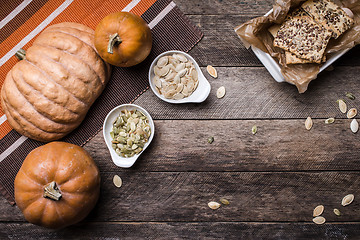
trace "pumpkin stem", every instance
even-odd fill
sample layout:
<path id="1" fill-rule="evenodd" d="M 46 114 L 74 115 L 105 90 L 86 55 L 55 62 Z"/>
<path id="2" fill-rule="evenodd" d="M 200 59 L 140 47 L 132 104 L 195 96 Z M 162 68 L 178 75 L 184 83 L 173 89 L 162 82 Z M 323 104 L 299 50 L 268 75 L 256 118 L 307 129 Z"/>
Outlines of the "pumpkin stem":
<path id="1" fill-rule="evenodd" d="M 116 45 L 121 43 L 122 41 L 119 35 L 117 34 L 119 33 L 115 33 L 115 34 L 109 36 L 108 50 L 107 48 L 108 53 L 113 54 L 113 47 Z"/>
<path id="2" fill-rule="evenodd" d="M 15 54 L 16 57 L 20 60 L 22 60 L 26 58 L 26 51 L 24 49 L 20 48 Z"/>
<path id="3" fill-rule="evenodd" d="M 61 197 L 62 196 L 60 191 L 56 185 L 56 182 L 54 181 L 46 185 L 44 189 L 44 193 L 43 197 L 47 197 L 53 200 L 58 201 Z"/>

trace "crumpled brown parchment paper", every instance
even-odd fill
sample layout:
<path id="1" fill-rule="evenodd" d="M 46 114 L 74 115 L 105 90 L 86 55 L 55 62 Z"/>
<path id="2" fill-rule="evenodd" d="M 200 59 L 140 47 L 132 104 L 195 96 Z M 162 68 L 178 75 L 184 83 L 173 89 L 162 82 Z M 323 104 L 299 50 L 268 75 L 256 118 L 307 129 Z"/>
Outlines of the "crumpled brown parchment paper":
<path id="1" fill-rule="evenodd" d="M 238 35 L 246 47 L 254 46 L 271 55 L 280 65 L 282 74 L 287 82 L 295 84 L 300 94 L 306 91 L 311 80 L 315 79 L 319 72 L 321 65 L 319 64 L 300 64 L 286 65 L 285 60 L 285 55 L 283 50 L 278 48 L 273 47 L 273 38 L 268 30 L 268 28 L 274 24 L 281 24 L 285 18 L 288 12 L 302 4 L 305 0 L 277 0 L 273 7 L 273 12 L 267 16 L 263 16 L 252 19 L 251 20 L 236 27 L 235 31 Z M 338 6 L 348 8 L 354 13 L 354 25 L 337 39 L 331 39 L 325 52 L 327 59 L 331 58 L 331 55 L 339 51 L 351 48 L 360 43 L 360 0 L 333 0 Z"/>

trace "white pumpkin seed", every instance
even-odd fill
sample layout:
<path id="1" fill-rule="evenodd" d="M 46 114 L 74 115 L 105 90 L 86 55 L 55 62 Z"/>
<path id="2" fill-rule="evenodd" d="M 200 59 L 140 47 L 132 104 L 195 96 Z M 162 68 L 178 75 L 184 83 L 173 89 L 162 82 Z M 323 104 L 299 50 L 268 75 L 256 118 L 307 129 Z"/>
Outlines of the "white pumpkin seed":
<path id="1" fill-rule="evenodd" d="M 165 66 L 161 69 L 162 71 L 160 76 L 163 77 L 167 75 L 169 72 L 170 74 L 171 67 L 168 65 Z"/>
<path id="2" fill-rule="evenodd" d="M 339 107 L 339 108 L 342 113 L 346 113 L 347 109 L 347 106 L 344 100 L 340 99 L 338 100 L 337 100 Z"/>
<path id="3" fill-rule="evenodd" d="M 177 83 L 177 88 L 174 90 L 178 93 L 179 93 L 183 90 L 184 86 L 183 84 L 179 83 L 178 85 Z M 182 99 L 184 97 L 183 95 Z"/>
<path id="4" fill-rule="evenodd" d="M 181 70 L 176 74 L 179 75 L 180 78 L 186 75 L 188 70 L 187 68 L 182 70 Z"/>
<path id="5" fill-rule="evenodd" d="M 335 208 L 333 211 L 335 215 L 340 216 L 341 214 L 340 210 Z"/>
<path id="6" fill-rule="evenodd" d="M 358 130 L 359 129 L 359 125 L 356 119 L 354 119 L 351 121 L 350 128 L 353 133 L 356 133 Z"/>
<path id="7" fill-rule="evenodd" d="M 335 122 L 335 118 L 329 118 L 325 120 L 325 124 L 330 124 Z"/>
<path id="8" fill-rule="evenodd" d="M 160 67 L 156 66 L 154 68 L 154 72 L 155 76 L 159 76 L 158 77 L 161 75 L 162 71 Z"/>
<path id="9" fill-rule="evenodd" d="M 346 206 L 352 203 L 354 199 L 354 195 L 353 194 L 349 194 L 345 196 L 342 200 L 341 204 L 342 206 Z"/>
<path id="10" fill-rule="evenodd" d="M 184 98 L 184 95 L 181 93 L 177 93 L 173 95 L 173 99 L 175 100 L 179 100 Z"/>
<path id="11" fill-rule="evenodd" d="M 154 79 L 155 86 L 160 89 L 162 85 L 162 82 L 158 76 L 155 76 Z"/>
<path id="12" fill-rule="evenodd" d="M 166 92 L 165 91 L 164 96 L 165 98 L 172 99 L 176 93 L 176 91 L 174 90 L 170 90 Z"/>
<path id="13" fill-rule="evenodd" d="M 196 81 L 198 81 L 198 74 L 195 68 L 191 68 L 190 70 L 190 74 L 193 80 L 194 79 Z"/>
<path id="14" fill-rule="evenodd" d="M 355 108 L 351 108 L 347 113 L 347 118 L 352 119 L 350 118 L 354 118 L 357 114 L 357 109 Z"/>
<path id="15" fill-rule="evenodd" d="M 214 209 L 212 210 L 218 209 L 221 205 L 219 203 L 212 201 L 208 203 L 209 208 Z"/>
<path id="16" fill-rule="evenodd" d="M 167 65 L 169 61 L 169 57 L 167 56 L 163 56 L 160 58 L 159 59 L 157 63 L 158 68 L 159 67 L 163 67 Z"/>
<path id="17" fill-rule="evenodd" d="M 224 198 L 220 198 L 220 202 L 225 205 L 229 205 L 229 201 L 228 200 Z"/>
<path id="18" fill-rule="evenodd" d="M 188 60 L 184 55 L 180 54 L 174 54 L 173 57 L 178 60 L 185 63 L 189 61 Z"/>
<path id="19" fill-rule="evenodd" d="M 211 77 L 212 76 L 213 78 L 217 78 L 217 72 L 215 68 L 213 66 L 209 65 L 207 67 L 207 71 Z"/>
<path id="20" fill-rule="evenodd" d="M 305 126 L 306 130 L 310 130 L 311 129 L 313 125 L 313 121 L 312 121 L 311 117 L 308 117 L 305 122 Z"/>
<path id="21" fill-rule="evenodd" d="M 322 205 L 318 205 L 313 211 L 313 216 L 315 217 L 319 216 L 323 213 L 324 209 L 324 206 Z"/>
<path id="22" fill-rule="evenodd" d="M 119 188 L 122 186 L 122 180 L 118 175 L 114 175 L 113 180 L 114 185 Z"/>
<path id="23" fill-rule="evenodd" d="M 226 92 L 225 87 L 224 86 L 220 87 L 217 91 L 216 96 L 217 94 L 217 98 L 219 98 L 219 99 L 224 97 Z"/>
<path id="24" fill-rule="evenodd" d="M 175 68 L 176 72 L 178 72 L 184 69 L 185 69 L 185 63 L 182 63 L 178 64 Z"/>
<path id="25" fill-rule="evenodd" d="M 166 76 L 164 80 L 168 82 L 172 82 L 175 76 L 176 76 L 176 72 L 173 72 L 173 70 L 170 70 Z"/>
<path id="26" fill-rule="evenodd" d="M 325 218 L 321 216 L 316 216 L 318 217 L 313 218 L 313 222 L 317 224 L 324 224 L 326 220 Z"/>

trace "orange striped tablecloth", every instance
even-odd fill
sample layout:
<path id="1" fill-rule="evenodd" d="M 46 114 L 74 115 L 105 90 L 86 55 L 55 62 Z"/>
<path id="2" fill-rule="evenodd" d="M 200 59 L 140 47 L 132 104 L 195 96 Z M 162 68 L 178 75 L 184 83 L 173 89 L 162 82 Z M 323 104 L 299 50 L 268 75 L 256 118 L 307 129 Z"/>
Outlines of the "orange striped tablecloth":
<path id="1" fill-rule="evenodd" d="M 3 0 L 0 4 L 0 87 L 2 85 L 7 73 L 18 60 L 13 56 L 19 48 L 27 49 L 39 33 L 49 25 L 65 21 L 82 23 L 94 29 L 99 21 L 111 12 L 122 11 L 128 11 L 140 16 L 148 23 L 153 35 L 153 49 L 149 56 L 143 63 L 131 68 L 114 68 L 111 78 L 105 90 L 90 110 L 81 126 L 62 140 L 76 144 L 82 145 L 98 132 L 101 128 L 104 117 L 114 107 L 120 104 L 132 102 L 136 97 L 148 88 L 147 74 L 151 61 L 161 52 L 173 49 L 177 50 L 188 51 L 202 38 L 202 34 L 177 7 L 175 3 L 169 0 L 64 0 Z M 17 172 L 27 154 L 33 149 L 43 144 L 22 136 L 12 129 L 7 120 L 0 106 L 0 191 L 10 202 L 14 204 L 13 191 L 13 182 Z"/>

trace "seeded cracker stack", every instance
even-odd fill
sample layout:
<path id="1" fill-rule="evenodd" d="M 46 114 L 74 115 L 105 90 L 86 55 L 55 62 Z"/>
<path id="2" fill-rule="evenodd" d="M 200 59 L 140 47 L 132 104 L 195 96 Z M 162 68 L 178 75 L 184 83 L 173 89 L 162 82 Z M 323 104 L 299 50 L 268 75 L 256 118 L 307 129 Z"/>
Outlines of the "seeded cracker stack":
<path id="1" fill-rule="evenodd" d="M 327 29 L 333 33 L 332 36 L 336 39 L 343 33 L 350 28 L 353 23 L 354 23 L 353 19 L 348 16 L 345 11 L 331 1 L 323 0 L 309 0 L 301 6 L 309 15 L 313 16 L 314 20 L 323 25 Z"/>
<path id="2" fill-rule="evenodd" d="M 274 46 L 281 48 L 294 54 L 300 58 L 309 60 L 316 63 L 321 63 L 324 52 L 328 42 L 332 34 L 319 24 L 314 21 L 311 17 L 305 16 L 300 17 L 294 17 L 284 23 L 280 28 L 275 37 L 274 42 Z"/>
<path id="3" fill-rule="evenodd" d="M 354 21 L 337 5 L 327 0 L 307 0 L 300 8 L 296 9 L 290 14 L 289 14 L 279 29 L 276 25 L 269 29 L 274 37 L 274 46 L 284 49 L 285 51 L 286 64 L 319 63 L 323 62 L 327 59 L 324 54 L 327 45 L 331 37 L 337 38 L 344 32 L 350 28 Z"/>

